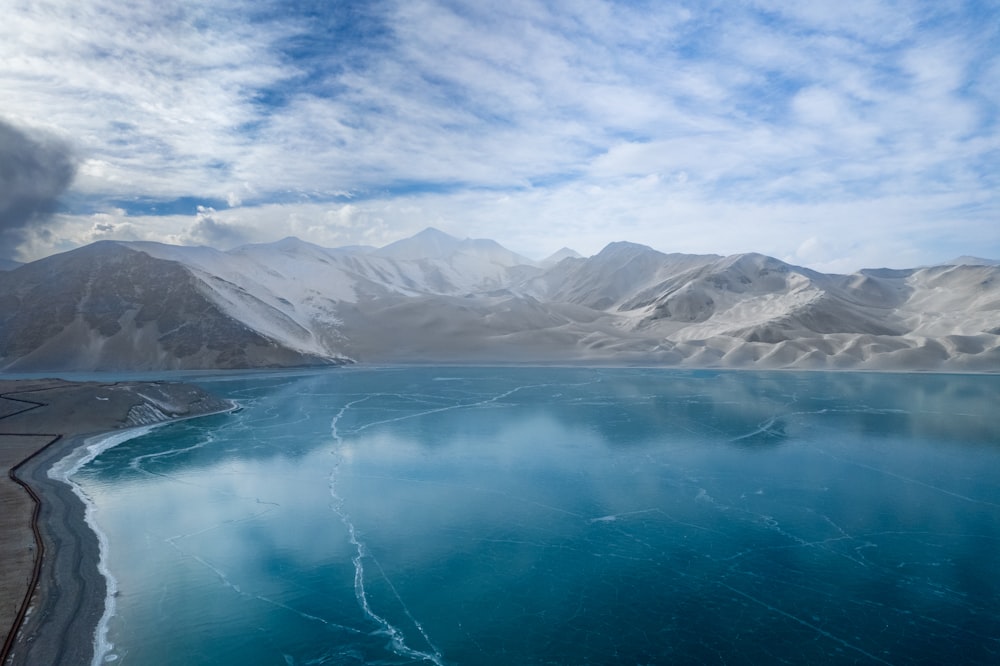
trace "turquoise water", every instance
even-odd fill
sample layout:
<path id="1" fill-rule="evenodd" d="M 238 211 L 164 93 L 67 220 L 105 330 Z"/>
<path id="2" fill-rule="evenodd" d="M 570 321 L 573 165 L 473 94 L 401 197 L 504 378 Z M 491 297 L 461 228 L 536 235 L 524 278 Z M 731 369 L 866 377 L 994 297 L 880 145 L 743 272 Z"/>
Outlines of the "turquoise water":
<path id="1" fill-rule="evenodd" d="M 539 368 L 388 368 L 203 380 L 208 389 L 239 401 L 243 411 L 172 424 L 107 450 L 74 476 L 93 502 L 117 588 L 103 658 L 118 664 L 551 664 L 1000 663 L 1000 377 Z"/>

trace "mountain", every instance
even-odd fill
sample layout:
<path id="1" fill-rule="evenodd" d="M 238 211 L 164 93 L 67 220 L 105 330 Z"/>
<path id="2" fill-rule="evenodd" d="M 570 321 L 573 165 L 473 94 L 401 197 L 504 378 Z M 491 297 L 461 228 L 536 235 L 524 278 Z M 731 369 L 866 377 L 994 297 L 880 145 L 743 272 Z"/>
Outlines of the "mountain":
<path id="1" fill-rule="evenodd" d="M 947 262 L 943 265 L 973 265 L 996 266 L 1000 265 L 1000 260 L 989 259 L 972 256 L 964 255 Z"/>
<path id="2" fill-rule="evenodd" d="M 394 242 L 380 249 L 374 250 L 377 255 L 401 260 L 442 259 L 446 258 L 458 251 L 462 244 L 462 241 L 432 227 L 431 226 L 411 237 Z"/>
<path id="3" fill-rule="evenodd" d="M 570 259 L 561 262 L 541 275 L 528 281 L 525 286 L 543 300 L 578 304 L 597 310 L 617 308 L 636 294 L 646 291 L 674 276 L 719 257 L 715 255 L 664 254 L 646 246 L 625 242 L 616 242 L 609 245 L 598 254 L 588 259 Z"/>
<path id="4" fill-rule="evenodd" d="M 584 258 L 579 253 L 572 249 L 567 247 L 563 247 L 551 255 L 540 262 L 539 265 L 545 268 L 551 268 L 566 258 L 577 259 Z"/>
<path id="5" fill-rule="evenodd" d="M 412 237 L 395 242 L 372 252 L 372 255 L 405 261 L 441 261 L 453 265 L 464 258 L 483 263 L 508 268 L 521 265 L 535 265 L 532 261 L 508 250 L 495 241 L 486 239 L 468 239 L 460 240 L 433 228 L 427 228 Z"/>
<path id="6" fill-rule="evenodd" d="M 458 239 L 432 228 L 384 247 L 325 248 L 291 237 L 272 243 L 247 245 L 228 251 L 144 242 L 100 242 L 0 273 L 0 371 L 127 370 L 275 367 L 356 362 L 578 362 L 730 367 L 980 371 L 1000 371 L 1000 266 L 969 262 L 904 270 L 872 269 L 849 275 L 825 274 L 754 253 L 729 256 L 664 253 L 635 243 L 614 242 L 590 258 L 565 250 L 535 264 L 489 240 Z"/>
<path id="7" fill-rule="evenodd" d="M 13 270 L 24 264 L 12 260 L 0 259 L 0 271 L 8 271 Z"/>
<path id="8" fill-rule="evenodd" d="M 312 344 L 307 331 L 266 302 L 266 296 L 253 295 L 243 287 L 215 275 L 202 274 L 188 266 L 121 243 L 105 241 L 28 264 L 3 275 L 0 287 L 0 367 L 9 371 L 55 370 L 115 370 L 267 367 L 339 362 L 327 349 Z"/>
<path id="9" fill-rule="evenodd" d="M 427 228 L 414 236 L 388 245 L 371 253 L 371 257 L 383 258 L 397 265 L 407 265 L 410 273 L 415 269 L 423 275 L 411 286 L 417 291 L 424 291 L 418 286 L 425 283 L 434 291 L 443 295 L 503 288 L 511 281 L 512 272 L 521 267 L 534 267 L 534 262 L 508 250 L 494 241 L 485 239 L 468 239 L 460 240 L 433 228 Z"/>

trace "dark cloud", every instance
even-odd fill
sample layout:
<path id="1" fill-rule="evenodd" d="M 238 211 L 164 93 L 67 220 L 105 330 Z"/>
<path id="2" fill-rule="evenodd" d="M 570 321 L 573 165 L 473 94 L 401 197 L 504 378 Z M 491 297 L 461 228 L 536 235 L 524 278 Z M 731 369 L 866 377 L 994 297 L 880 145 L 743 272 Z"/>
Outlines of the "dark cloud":
<path id="1" fill-rule="evenodd" d="M 73 152 L 65 142 L 50 136 L 20 129 L 0 119 L 0 257 L 12 257 L 30 228 L 41 235 L 49 233 L 45 228 L 36 228 L 45 222 L 56 209 L 58 198 L 70 185 L 75 175 L 77 163 Z"/>

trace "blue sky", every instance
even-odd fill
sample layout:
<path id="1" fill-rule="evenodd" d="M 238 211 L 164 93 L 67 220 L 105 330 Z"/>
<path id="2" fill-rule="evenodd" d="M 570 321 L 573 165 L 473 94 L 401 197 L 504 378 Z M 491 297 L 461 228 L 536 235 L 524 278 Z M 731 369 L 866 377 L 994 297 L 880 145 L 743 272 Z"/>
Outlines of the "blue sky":
<path id="1" fill-rule="evenodd" d="M 76 162 L 76 177 L 59 195 L 56 215 L 34 215 L 17 229 L 15 257 L 28 260 L 108 237 L 227 247 L 295 235 L 321 245 L 386 244 L 432 225 L 460 237 L 488 237 L 536 259 L 567 246 L 591 255 L 613 240 L 631 240 L 664 251 L 729 253 L 756 251 L 822 270 L 848 271 L 871 266 L 915 266 L 966 254 L 1000 259 L 1000 2 L 768 1 L 678 2 L 377 2 L 120 2 L 89 0 L 13 0 L 0 27 L 0 121 L 42 144 L 61 146 Z"/>

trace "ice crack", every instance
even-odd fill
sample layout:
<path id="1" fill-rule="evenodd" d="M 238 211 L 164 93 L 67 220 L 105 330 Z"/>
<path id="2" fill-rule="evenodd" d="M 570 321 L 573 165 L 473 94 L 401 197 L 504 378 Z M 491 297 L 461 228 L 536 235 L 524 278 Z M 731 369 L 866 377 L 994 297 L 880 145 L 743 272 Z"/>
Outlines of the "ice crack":
<path id="1" fill-rule="evenodd" d="M 347 530 L 350 543 L 355 547 L 355 553 L 351 560 L 354 566 L 354 584 L 355 596 L 362 611 L 367 617 L 381 627 L 381 631 L 389 636 L 391 648 L 398 655 L 430 662 L 438 666 L 444 666 L 443 655 L 434 645 L 420 622 L 414 617 L 376 559 L 369 554 L 363 541 L 359 538 L 357 529 L 344 507 L 344 500 L 339 494 L 337 488 L 337 476 L 342 460 L 341 448 L 344 442 L 338 431 L 338 422 L 350 408 L 369 399 L 365 397 L 345 404 L 334 417 L 331 423 L 331 433 L 336 447 L 333 452 L 337 459 L 329 478 L 329 489 L 333 500 L 332 509 Z M 404 633 L 371 607 L 365 587 L 365 575 L 364 562 L 366 558 L 370 559 L 380 571 L 405 613 L 429 647 L 429 651 L 421 651 L 408 645 Z M 432 413 L 450 408 L 441 408 L 425 413 Z M 402 419 L 391 419 L 383 422 L 388 422 Z"/>

